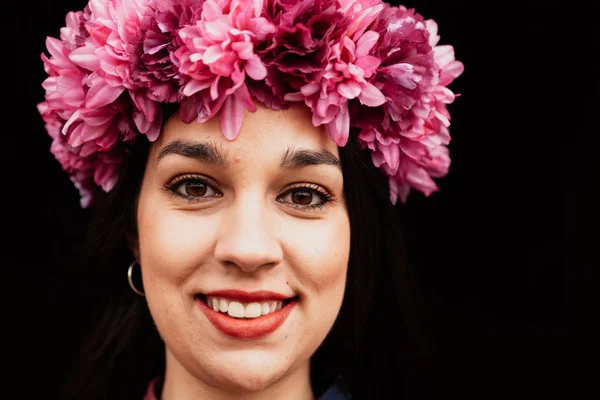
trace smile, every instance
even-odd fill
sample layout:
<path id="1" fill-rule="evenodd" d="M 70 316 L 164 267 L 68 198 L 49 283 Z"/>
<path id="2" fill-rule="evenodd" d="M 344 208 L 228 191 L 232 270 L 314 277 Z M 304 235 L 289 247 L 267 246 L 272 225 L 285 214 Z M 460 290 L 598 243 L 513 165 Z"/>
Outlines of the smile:
<path id="1" fill-rule="evenodd" d="M 274 312 L 281 309 L 285 304 L 289 303 L 292 299 L 276 301 L 274 300 L 258 302 L 241 302 L 221 297 L 205 296 L 199 296 L 209 307 L 211 307 L 214 311 L 224 313 L 235 318 L 247 318 L 245 319 L 257 318 Z"/>
<path id="2" fill-rule="evenodd" d="M 263 337 L 277 330 L 285 321 L 298 302 L 298 297 L 285 298 L 285 296 L 268 292 L 259 292 L 251 293 L 235 291 L 221 291 L 208 294 L 198 294 L 196 298 L 201 310 L 210 322 L 221 332 L 229 336 L 247 339 Z"/>

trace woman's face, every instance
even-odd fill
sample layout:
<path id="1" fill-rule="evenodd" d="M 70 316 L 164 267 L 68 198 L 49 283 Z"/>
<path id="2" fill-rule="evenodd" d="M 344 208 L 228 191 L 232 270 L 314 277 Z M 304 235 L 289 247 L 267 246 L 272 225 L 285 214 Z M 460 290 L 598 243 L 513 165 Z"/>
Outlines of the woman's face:
<path id="1" fill-rule="evenodd" d="M 301 106 L 276 111 L 260 106 L 254 114 L 246 112 L 239 137 L 231 142 L 223 137 L 217 117 L 203 124 L 181 122 L 177 113 L 166 124 L 159 138 L 151 147 L 139 198 L 137 215 L 139 238 L 136 250 L 142 268 L 144 289 L 152 316 L 167 348 L 167 374 L 191 375 L 210 386 L 243 391 L 260 390 L 307 367 L 309 359 L 332 327 L 342 303 L 350 248 L 350 225 L 343 192 L 343 180 L 337 147 L 321 129 L 312 126 L 310 111 Z"/>

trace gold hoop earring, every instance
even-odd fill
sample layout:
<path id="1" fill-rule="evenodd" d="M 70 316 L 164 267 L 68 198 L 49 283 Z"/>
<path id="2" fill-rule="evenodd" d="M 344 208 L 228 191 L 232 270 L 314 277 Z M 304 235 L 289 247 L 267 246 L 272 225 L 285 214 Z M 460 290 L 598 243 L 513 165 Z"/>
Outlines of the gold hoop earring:
<path id="1" fill-rule="evenodd" d="M 127 273 L 127 276 L 129 284 L 133 291 L 137 294 L 141 296 L 145 297 L 145 293 L 137 289 L 134 283 L 133 284 L 132 274 L 133 268 L 135 264 L 139 264 L 135 259 L 129 266 Z"/>

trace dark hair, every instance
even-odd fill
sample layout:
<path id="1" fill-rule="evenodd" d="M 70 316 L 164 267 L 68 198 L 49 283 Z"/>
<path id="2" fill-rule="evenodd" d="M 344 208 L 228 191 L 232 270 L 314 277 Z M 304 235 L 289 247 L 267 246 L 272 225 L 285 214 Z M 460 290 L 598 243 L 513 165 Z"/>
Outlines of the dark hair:
<path id="1" fill-rule="evenodd" d="M 390 204 L 387 179 L 372 163 L 369 153 L 361 150 L 356 143 L 355 131 L 346 146 L 340 149 L 344 178 L 344 187 L 351 227 L 351 246 L 346 291 L 341 310 L 332 329 L 311 360 L 311 380 L 315 394 L 319 396 L 340 374 L 354 399 L 392 399 L 423 396 L 432 346 L 426 308 L 421 307 L 415 279 L 407 264 L 400 229 L 401 222 L 397 208 Z M 136 235 L 136 206 L 149 148 L 148 141 L 142 138 L 133 147 L 116 187 L 94 206 L 80 267 L 76 266 L 69 274 L 77 289 L 70 291 L 71 314 L 80 327 L 70 332 L 75 346 L 71 367 L 65 375 L 65 383 L 61 390 L 61 399 L 142 399 L 150 379 L 164 374 L 164 345 L 155 327 L 144 299 L 133 292 L 128 284 L 126 276 L 127 267 L 134 259 L 127 245 L 126 234 Z"/>

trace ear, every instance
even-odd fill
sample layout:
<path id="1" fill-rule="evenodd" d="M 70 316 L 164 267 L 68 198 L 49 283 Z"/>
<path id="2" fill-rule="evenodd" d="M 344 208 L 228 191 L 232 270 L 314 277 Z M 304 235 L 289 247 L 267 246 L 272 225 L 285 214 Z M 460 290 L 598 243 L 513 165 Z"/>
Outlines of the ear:
<path id="1" fill-rule="evenodd" d="M 126 236 L 128 244 L 129 247 L 135 259 L 138 263 L 140 263 L 139 252 L 139 242 L 137 236 L 133 234 L 127 232 Z"/>

